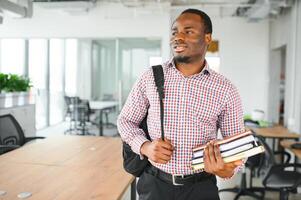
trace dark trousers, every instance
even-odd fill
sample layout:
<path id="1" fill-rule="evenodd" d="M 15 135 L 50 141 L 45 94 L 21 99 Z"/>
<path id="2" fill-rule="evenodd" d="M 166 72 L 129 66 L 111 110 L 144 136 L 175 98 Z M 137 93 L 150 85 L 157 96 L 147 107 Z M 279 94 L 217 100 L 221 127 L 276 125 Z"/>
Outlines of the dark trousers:
<path id="1" fill-rule="evenodd" d="M 219 200 L 218 191 L 216 184 L 216 177 L 214 176 L 196 183 L 193 183 L 182 186 L 175 186 L 162 180 L 147 172 L 143 172 L 138 181 L 137 186 L 137 191 L 139 196 L 139 200 Z"/>

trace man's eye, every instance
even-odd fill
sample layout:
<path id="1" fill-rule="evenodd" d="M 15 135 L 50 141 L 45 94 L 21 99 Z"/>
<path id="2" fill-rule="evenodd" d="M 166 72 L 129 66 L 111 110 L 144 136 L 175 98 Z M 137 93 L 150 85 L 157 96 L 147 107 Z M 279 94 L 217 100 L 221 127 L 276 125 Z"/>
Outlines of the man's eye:
<path id="1" fill-rule="evenodd" d="M 192 31 L 186 31 L 187 34 L 192 34 L 194 32 Z"/>
<path id="2" fill-rule="evenodd" d="M 176 32 L 172 32 L 172 36 L 175 36 L 176 34 Z"/>

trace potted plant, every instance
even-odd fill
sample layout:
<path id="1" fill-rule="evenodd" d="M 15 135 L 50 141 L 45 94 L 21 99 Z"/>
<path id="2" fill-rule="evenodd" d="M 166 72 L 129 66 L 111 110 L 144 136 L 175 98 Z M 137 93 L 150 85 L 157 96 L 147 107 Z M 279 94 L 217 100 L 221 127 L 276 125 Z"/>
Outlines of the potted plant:
<path id="1" fill-rule="evenodd" d="M 8 75 L 6 74 L 0 73 L 0 93 L 3 91 L 6 86 L 8 78 Z"/>
<path id="2" fill-rule="evenodd" d="M 16 84 L 16 91 L 19 92 L 19 104 L 24 105 L 24 104 L 28 104 L 29 102 L 29 91 L 32 86 L 30 82 L 30 79 L 27 77 L 22 76 L 20 77 L 19 78 L 19 79 Z"/>
<path id="3" fill-rule="evenodd" d="M 12 106 L 28 104 L 29 100 L 29 94 L 28 92 L 31 86 L 30 81 L 30 79 L 25 77 L 19 76 L 15 74 L 9 74 L 8 76 L 7 74 L 7 79 L 6 84 L 4 88 L 4 91 L 6 91 L 6 97 L 7 99 L 11 99 L 11 104 Z"/>
<path id="4" fill-rule="evenodd" d="M 4 90 L 7 84 L 8 76 L 7 74 L 0 73 L 0 108 L 3 107 L 4 107 L 5 103 L 5 97 Z"/>

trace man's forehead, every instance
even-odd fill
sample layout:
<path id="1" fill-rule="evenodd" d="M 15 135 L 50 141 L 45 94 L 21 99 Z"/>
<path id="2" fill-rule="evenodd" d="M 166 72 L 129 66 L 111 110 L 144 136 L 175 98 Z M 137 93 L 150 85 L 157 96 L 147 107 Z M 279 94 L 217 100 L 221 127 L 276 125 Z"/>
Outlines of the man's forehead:
<path id="1" fill-rule="evenodd" d="M 191 26 L 195 27 L 197 26 L 201 26 L 203 25 L 202 21 L 203 22 L 201 17 L 199 15 L 191 13 L 185 13 L 183 14 L 182 14 L 173 22 L 172 27 L 173 28 L 177 27 L 179 23 L 180 24 L 186 26 Z"/>

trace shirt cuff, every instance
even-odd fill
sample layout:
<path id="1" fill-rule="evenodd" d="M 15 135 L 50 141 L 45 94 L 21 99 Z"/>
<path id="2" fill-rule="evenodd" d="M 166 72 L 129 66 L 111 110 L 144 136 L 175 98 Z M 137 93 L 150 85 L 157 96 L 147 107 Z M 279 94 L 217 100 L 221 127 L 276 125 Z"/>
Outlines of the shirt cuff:
<path id="1" fill-rule="evenodd" d="M 143 158 L 145 157 L 141 154 L 140 150 L 142 145 L 143 144 L 148 141 L 150 141 L 146 138 L 144 137 L 146 136 L 139 135 L 138 136 L 137 135 L 133 141 L 132 141 L 130 145 L 133 151 L 134 152 L 139 155 L 141 160 L 145 159 Z"/>

